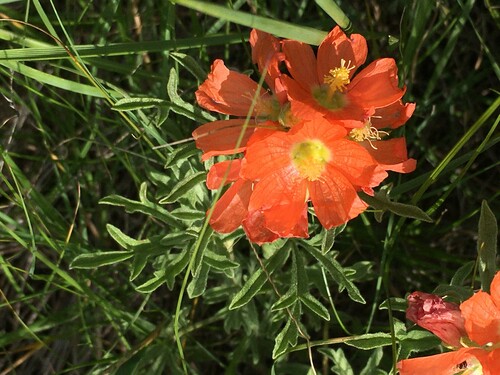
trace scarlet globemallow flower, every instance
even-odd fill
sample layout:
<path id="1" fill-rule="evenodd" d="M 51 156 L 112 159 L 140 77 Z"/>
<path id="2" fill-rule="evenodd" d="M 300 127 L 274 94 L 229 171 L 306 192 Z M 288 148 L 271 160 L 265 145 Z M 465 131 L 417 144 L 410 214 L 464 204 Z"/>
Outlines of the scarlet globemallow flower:
<path id="1" fill-rule="evenodd" d="M 367 206 L 357 195 L 358 191 L 378 186 L 388 175 L 367 151 L 356 142 L 346 139 L 347 131 L 340 125 L 335 126 L 324 119 L 319 118 L 314 121 L 306 121 L 296 125 L 287 132 L 274 132 L 264 136 L 260 135 L 266 130 L 257 130 L 248 143 L 245 156 L 241 165 L 240 176 L 255 183 L 248 207 L 249 218 L 257 216 L 264 221 L 264 226 L 280 237 L 307 237 L 307 203 L 311 201 L 318 219 L 323 226 L 328 229 L 343 224 L 365 210 Z M 244 229 L 249 219 L 243 221 Z M 252 241 L 251 233 L 248 229 L 247 233 Z M 254 141 L 253 137 L 259 137 L 259 141 Z"/>
<path id="2" fill-rule="evenodd" d="M 199 105 L 205 109 L 237 117 L 235 118 L 210 122 L 199 127 L 192 133 L 197 147 L 203 151 L 202 160 L 207 160 L 212 157 L 220 155 L 230 155 L 244 152 L 248 140 L 256 128 L 276 129 L 281 128 L 280 122 L 287 119 L 286 95 L 281 84 L 278 65 L 282 58 L 279 40 L 269 34 L 253 29 L 250 36 L 253 62 L 258 66 L 261 73 L 265 75 L 265 79 L 271 91 L 267 91 L 246 75 L 228 69 L 222 60 L 215 60 L 207 79 L 195 93 Z M 207 177 L 207 186 L 211 189 L 219 189 L 223 182 L 232 184 L 212 208 L 210 223 L 215 230 L 224 233 L 232 232 L 241 225 L 242 218 L 246 216 L 248 202 L 252 189 L 252 182 L 238 177 L 240 158 L 235 160 L 216 163 L 210 170 Z M 269 241 L 276 239 L 275 234 L 263 237 Z M 250 121 L 245 125 L 247 115 L 250 115 Z M 266 228 L 260 228 L 260 232 L 267 233 Z"/>
<path id="3" fill-rule="evenodd" d="M 393 105 L 399 102 L 405 92 L 405 88 L 398 88 L 397 66 L 392 58 L 383 58 L 375 60 L 357 74 L 356 72 L 365 61 L 367 56 L 367 46 L 365 38 L 358 34 L 352 34 L 349 38 L 337 25 L 320 44 L 316 57 L 310 45 L 291 40 L 283 41 L 283 51 L 285 55 L 285 61 L 292 78 L 285 75 L 282 78 L 287 90 L 293 114 L 300 118 L 313 119 L 319 116 L 323 116 L 330 120 L 341 122 L 346 128 L 360 128 L 364 126 L 367 119 L 375 115 L 376 110 L 382 108 L 397 110 Z M 394 113 L 383 113 L 390 118 L 394 117 Z"/>
<path id="4" fill-rule="evenodd" d="M 287 115 L 287 99 L 280 78 L 281 74 L 277 65 L 283 58 L 280 48 L 279 40 L 269 34 L 256 30 L 252 30 L 250 37 L 253 59 L 259 68 L 271 90 L 267 91 L 246 75 L 227 68 L 222 60 L 218 59 L 213 62 L 209 76 L 198 89 L 195 94 L 198 104 L 205 109 L 223 114 L 231 115 L 237 117 L 227 120 L 220 120 L 207 123 L 197 128 L 192 134 L 197 147 L 203 151 L 202 159 L 206 160 L 213 156 L 233 154 L 244 151 L 246 143 L 257 127 L 277 129 L 281 127 L 280 123 Z M 247 115 L 250 115 L 250 122 L 244 127 Z"/>
<path id="5" fill-rule="evenodd" d="M 440 338 L 446 344 L 455 347 L 461 346 L 460 339 L 466 335 L 463 318 L 458 305 L 453 303 L 447 302 L 437 295 L 420 292 L 416 291 L 409 295 L 407 299 L 409 305 L 405 315 L 407 319 L 430 331 Z"/>
<path id="6" fill-rule="evenodd" d="M 456 351 L 425 357 L 403 360 L 397 363 L 400 375 L 422 375 L 426 374 L 443 375 L 465 374 L 470 375 L 495 375 L 500 374 L 500 272 L 497 272 L 491 284 L 490 293 L 479 291 L 460 305 L 460 311 L 463 318 L 466 335 L 460 342 L 460 348 Z M 443 309 L 443 313 L 447 314 L 447 309 Z M 437 333 L 432 329 L 428 328 L 434 333 Z"/>

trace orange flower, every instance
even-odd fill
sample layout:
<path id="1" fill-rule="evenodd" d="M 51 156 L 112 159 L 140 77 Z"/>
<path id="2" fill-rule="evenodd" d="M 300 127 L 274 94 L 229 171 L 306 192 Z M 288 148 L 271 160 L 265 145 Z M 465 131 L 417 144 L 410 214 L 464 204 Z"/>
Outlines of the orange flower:
<path id="1" fill-rule="evenodd" d="M 365 62 L 367 54 L 367 46 L 365 38 L 358 34 L 353 34 L 348 38 L 337 25 L 327 36 L 320 45 L 318 49 L 317 58 L 310 46 L 300 42 L 289 40 L 283 41 L 283 50 L 287 67 L 293 79 L 285 75 L 282 79 L 288 94 L 293 114 L 300 118 L 313 119 L 319 115 L 333 121 L 340 121 L 346 128 L 354 128 L 363 127 L 367 118 L 374 115 L 376 109 L 387 108 L 397 111 L 396 107 L 388 107 L 399 102 L 406 90 L 398 87 L 397 67 L 394 60 L 389 58 L 383 58 L 374 61 L 355 76 L 356 70 Z M 392 113 L 385 113 L 389 117 L 394 117 Z"/>
<path id="2" fill-rule="evenodd" d="M 311 200 L 319 221 L 327 229 L 344 223 L 353 218 L 366 209 L 366 204 L 357 196 L 357 191 L 365 187 L 370 188 L 378 185 L 387 175 L 365 149 L 355 142 L 346 139 L 346 130 L 341 126 L 336 126 L 320 118 L 314 121 L 309 121 L 296 125 L 288 132 L 273 132 L 264 137 L 260 135 L 261 131 L 257 130 L 250 140 L 241 166 L 240 177 L 256 182 L 248 205 L 249 217 L 257 216 L 265 222 L 264 226 L 280 237 L 307 237 L 307 202 Z M 243 225 L 251 239 L 251 234 L 243 220 Z M 254 137 L 260 137 L 259 141 L 254 142 Z"/>
<path id="3" fill-rule="evenodd" d="M 268 92 L 246 75 L 228 69 L 220 58 L 215 60 L 207 79 L 198 89 L 195 94 L 199 105 L 208 110 L 239 117 L 235 119 L 210 122 L 199 127 L 192 133 L 197 147 L 203 151 L 202 159 L 206 160 L 215 155 L 224 155 L 238 153 L 245 149 L 246 142 L 257 127 L 281 128 L 280 121 L 285 115 L 286 109 L 284 105 L 287 99 L 280 80 L 281 74 L 278 67 L 279 62 L 283 59 L 278 39 L 268 34 L 253 29 L 250 38 L 253 59 L 265 77 L 268 84 L 272 91 Z M 247 115 L 251 115 L 251 121 L 244 130 L 243 126 Z M 242 138 L 237 148 L 240 133 Z"/>
<path id="4" fill-rule="evenodd" d="M 477 375 L 493 375 L 500 374 L 500 272 L 497 272 L 491 284 L 491 293 L 479 291 L 460 305 L 461 314 L 464 320 L 464 325 L 467 337 L 459 341 L 462 347 L 456 351 L 425 357 L 403 360 L 397 363 L 401 375 L 421 375 L 425 374 L 444 375 L 464 374 Z M 432 328 L 432 333 L 436 333 Z M 445 314 L 447 309 L 444 309 Z"/>

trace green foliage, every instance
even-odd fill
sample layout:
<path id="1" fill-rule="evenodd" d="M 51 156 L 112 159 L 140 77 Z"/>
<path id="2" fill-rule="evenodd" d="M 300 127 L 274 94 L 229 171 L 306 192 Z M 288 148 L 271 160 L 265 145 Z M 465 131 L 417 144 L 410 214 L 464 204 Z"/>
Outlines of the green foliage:
<path id="1" fill-rule="evenodd" d="M 486 292 L 497 269 L 498 160 L 493 150 L 498 142 L 500 68 L 494 50 L 499 35 L 498 14 L 491 2 L 460 1 L 362 2 L 324 0 L 242 1 L 215 2 L 197 0 L 109 2 L 0 2 L 0 41 L 0 197 L 0 369 L 10 373 L 215 374 L 388 374 L 398 359 L 440 351 L 440 341 L 429 332 L 404 324 L 405 294 L 417 290 L 445 295 L 458 304 L 480 287 Z M 194 92 L 207 75 L 214 58 L 223 58 L 231 69 L 245 71 L 259 81 L 247 44 L 250 27 L 317 45 L 336 22 L 367 36 L 370 61 L 379 57 L 394 57 L 399 65 L 400 82 L 408 87 L 405 102 L 417 102 L 416 113 L 403 128 L 395 131 L 407 138 L 409 154 L 419 162 L 415 173 L 390 176 L 387 188 L 377 189 L 374 196 L 360 194 L 371 209 L 345 225 L 325 231 L 316 221 L 310 227 L 310 240 L 289 239 L 258 247 L 249 243 L 241 229 L 229 234 L 214 233 L 206 222 L 206 213 L 220 194 L 205 188 L 206 173 L 214 161 L 203 163 L 191 137 L 192 130 L 202 123 L 225 118 L 205 111 L 196 104 Z"/>

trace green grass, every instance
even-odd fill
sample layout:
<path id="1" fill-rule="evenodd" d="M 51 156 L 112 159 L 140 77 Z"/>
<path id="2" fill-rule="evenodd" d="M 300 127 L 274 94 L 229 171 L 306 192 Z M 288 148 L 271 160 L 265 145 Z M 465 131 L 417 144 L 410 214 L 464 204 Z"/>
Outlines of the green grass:
<path id="1" fill-rule="evenodd" d="M 307 374 L 313 362 L 318 375 L 349 364 L 357 375 L 371 358 L 370 368 L 389 372 L 398 357 L 418 348 L 405 346 L 406 331 L 402 300 L 406 293 L 416 290 L 431 292 L 439 286 L 462 294 L 485 283 L 476 268 L 478 239 L 489 238 L 493 229 L 478 229 L 482 201 L 486 201 L 495 216 L 498 212 L 498 142 L 500 61 L 495 46 L 500 37 L 498 10 L 484 1 L 335 1 L 352 23 L 352 29 L 368 38 L 369 60 L 387 56 L 397 59 L 401 82 L 407 85 L 406 102 L 417 102 L 417 110 L 404 128 L 410 155 L 418 161 L 417 170 L 409 175 L 390 175 L 392 201 L 416 205 L 433 218 L 433 223 L 385 214 L 379 224 L 370 210 L 335 233 L 311 226 L 311 241 L 280 241 L 261 248 L 249 245 L 241 230 L 227 236 L 214 235 L 204 222 L 205 212 L 216 196 L 204 186 L 206 170 L 190 137 L 195 127 L 214 118 L 195 104 L 194 91 L 204 79 L 214 58 L 223 58 L 232 69 L 253 72 L 248 43 L 249 25 L 317 45 L 336 22 L 345 22 L 330 1 L 285 0 L 281 1 L 155 2 L 33 1 L 0 4 L 0 93 L 0 329 L 0 374 L 92 374 L 111 373 L 186 374 Z M 435 353 L 440 342 L 424 333 L 418 349 Z M 467 271 L 462 284 L 448 287 L 459 268 Z M 390 309 L 378 307 L 386 298 L 392 298 Z M 287 292 L 300 298 L 287 306 Z M 368 332 L 366 346 L 354 339 Z M 487 261 L 489 269 L 498 267 L 493 258 Z"/>

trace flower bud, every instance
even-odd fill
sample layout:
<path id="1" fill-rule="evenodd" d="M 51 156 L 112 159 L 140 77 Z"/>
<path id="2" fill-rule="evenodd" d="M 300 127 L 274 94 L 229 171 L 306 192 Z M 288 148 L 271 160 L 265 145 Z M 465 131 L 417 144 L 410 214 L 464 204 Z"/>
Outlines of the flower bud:
<path id="1" fill-rule="evenodd" d="M 428 330 L 437 336 L 446 344 L 455 347 L 461 346 L 460 338 L 467 335 L 464 326 L 464 319 L 457 304 L 446 302 L 440 297 L 436 295 L 416 291 L 409 295 L 407 299 L 409 304 L 406 314 L 407 319 Z"/>

